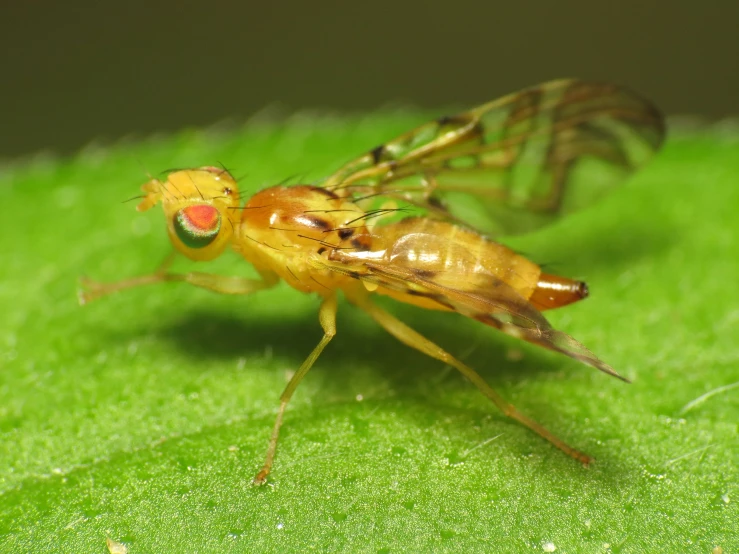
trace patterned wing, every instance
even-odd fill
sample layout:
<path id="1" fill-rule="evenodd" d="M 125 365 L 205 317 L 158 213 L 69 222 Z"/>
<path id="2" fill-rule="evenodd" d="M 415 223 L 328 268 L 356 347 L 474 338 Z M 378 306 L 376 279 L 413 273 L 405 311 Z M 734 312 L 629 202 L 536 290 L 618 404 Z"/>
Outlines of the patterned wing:
<path id="1" fill-rule="evenodd" d="M 527 89 L 454 116 L 439 118 L 374 149 L 343 167 L 321 184 L 340 195 L 358 197 L 382 195 L 404 200 L 428 210 L 430 214 L 455 220 L 489 234 L 521 233 L 535 229 L 560 216 L 590 205 L 647 162 L 662 144 L 665 132 L 663 116 L 652 104 L 626 89 L 615 85 L 572 80 L 558 80 Z"/>
<path id="2" fill-rule="evenodd" d="M 491 282 L 484 288 L 460 290 L 444 286 L 422 277 L 411 269 L 387 264 L 366 261 L 356 264 L 349 255 L 343 256 L 341 252 L 334 252 L 335 260 L 327 260 L 319 256 L 314 257 L 313 264 L 318 268 L 329 269 L 368 283 L 372 290 L 381 287 L 428 298 L 447 308 L 496 328 L 509 335 L 563 354 L 620 379 L 628 381 L 584 346 L 569 335 L 553 328 L 537 309 L 503 281 L 491 276 Z"/>

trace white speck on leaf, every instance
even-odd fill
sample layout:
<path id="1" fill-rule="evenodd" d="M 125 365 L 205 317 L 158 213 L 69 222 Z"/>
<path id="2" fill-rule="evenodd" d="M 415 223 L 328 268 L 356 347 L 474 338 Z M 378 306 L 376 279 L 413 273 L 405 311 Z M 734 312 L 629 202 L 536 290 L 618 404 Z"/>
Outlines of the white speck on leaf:
<path id="1" fill-rule="evenodd" d="M 110 554 L 127 554 L 128 550 L 126 545 L 118 542 L 108 537 L 106 539 L 106 545 L 108 549 Z"/>

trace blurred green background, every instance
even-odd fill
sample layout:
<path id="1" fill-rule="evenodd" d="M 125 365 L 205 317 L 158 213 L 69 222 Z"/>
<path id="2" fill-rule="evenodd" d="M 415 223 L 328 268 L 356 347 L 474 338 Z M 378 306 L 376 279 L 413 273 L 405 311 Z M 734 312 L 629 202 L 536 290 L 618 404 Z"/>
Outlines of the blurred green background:
<path id="1" fill-rule="evenodd" d="M 238 122 L 269 106 L 280 105 L 287 111 L 308 108 L 366 110 L 398 102 L 433 108 L 452 105 L 469 106 L 541 81 L 564 76 L 603 79 L 629 85 L 653 100 L 668 113 L 697 114 L 715 118 L 736 113 L 739 95 L 738 38 L 739 4 L 736 0 L 652 2 L 491 2 L 460 0 L 453 2 L 254 2 L 212 1 L 207 3 L 141 2 L 5 2 L 1 9 L 0 64 L 4 73 L 0 96 L 0 159 L 47 149 L 68 154 L 93 141 L 206 125 L 233 116 Z"/>

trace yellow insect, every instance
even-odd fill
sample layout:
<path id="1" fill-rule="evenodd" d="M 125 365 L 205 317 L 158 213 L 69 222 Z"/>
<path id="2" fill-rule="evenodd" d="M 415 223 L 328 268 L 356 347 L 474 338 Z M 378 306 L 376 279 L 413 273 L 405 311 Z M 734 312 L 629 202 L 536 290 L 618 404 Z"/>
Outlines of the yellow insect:
<path id="1" fill-rule="evenodd" d="M 292 394 L 335 334 L 338 291 L 397 339 L 427 355 L 455 367 L 505 414 L 523 424 L 584 465 L 592 458 L 570 446 L 504 400 L 475 371 L 373 303 L 370 295 L 379 293 L 426 309 L 458 312 L 521 339 L 564 354 L 614 376 L 626 380 L 569 335 L 554 329 L 540 312 L 573 303 L 589 295 L 585 283 L 543 273 L 540 267 L 489 237 L 532 230 L 560 216 L 590 204 L 646 162 L 660 148 L 664 137 L 664 118 L 649 102 L 616 85 L 562 79 L 533 87 L 454 116 L 439 118 L 370 151 L 317 185 L 275 186 L 258 192 L 241 207 L 237 183 L 225 169 L 213 167 L 174 171 L 164 180 L 154 179 L 143 185 L 144 198 L 137 208 L 140 212 L 162 203 L 171 242 L 176 251 L 195 261 L 212 260 L 230 246 L 257 269 L 260 280 L 195 272 L 182 274 L 167 271 L 174 254 L 153 274 L 106 285 L 85 279 L 80 297 L 82 304 L 109 293 L 139 285 L 170 281 L 185 282 L 220 293 L 244 295 L 272 287 L 282 279 L 297 290 L 322 296 L 319 319 L 325 334 L 285 387 L 263 465 L 253 483 L 264 484 L 272 467 L 284 414 Z M 397 209 L 388 204 L 374 208 L 379 197 L 420 207 L 425 215 L 377 223 Z"/>

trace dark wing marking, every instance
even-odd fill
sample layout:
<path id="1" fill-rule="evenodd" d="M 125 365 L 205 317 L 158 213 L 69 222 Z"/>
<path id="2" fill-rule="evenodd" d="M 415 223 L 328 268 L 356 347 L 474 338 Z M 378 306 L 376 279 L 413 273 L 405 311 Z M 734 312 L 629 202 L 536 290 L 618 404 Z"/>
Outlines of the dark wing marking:
<path id="1" fill-rule="evenodd" d="M 665 132 L 663 116 L 652 104 L 627 89 L 615 85 L 572 80 L 557 80 L 518 92 L 452 117 L 439 118 L 373 149 L 367 154 L 347 164 L 327 179 L 322 186 L 342 196 L 384 195 L 410 202 L 428 210 L 431 214 L 461 222 L 488 234 L 518 233 L 535 229 L 560 216 L 588 206 L 620 183 L 649 160 L 662 144 Z"/>

